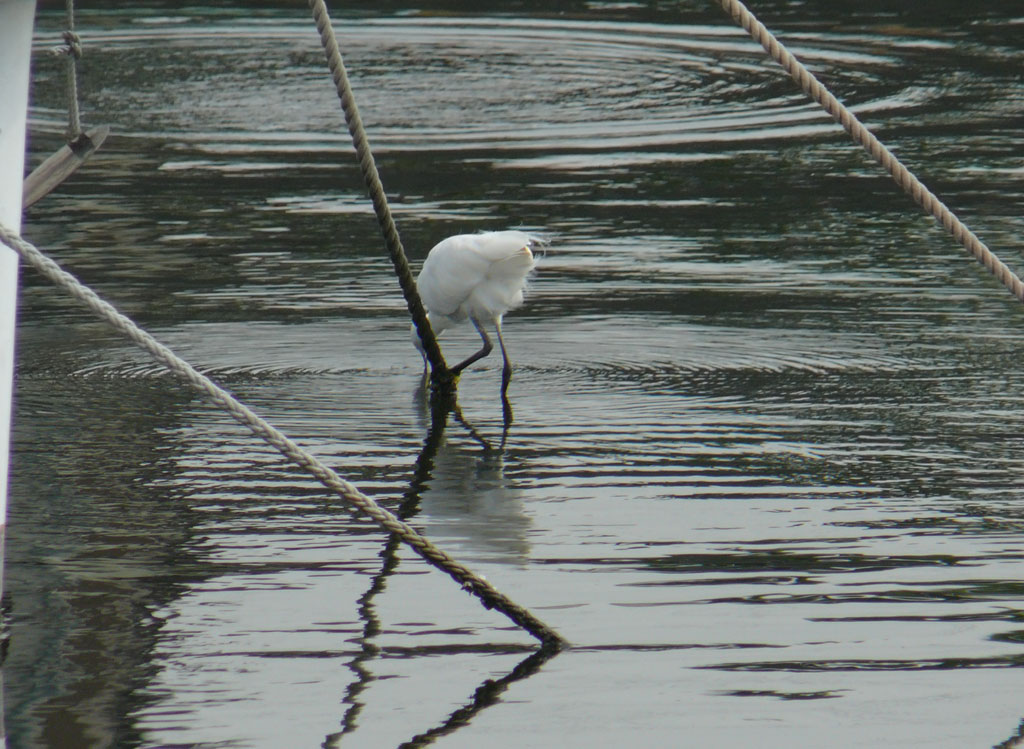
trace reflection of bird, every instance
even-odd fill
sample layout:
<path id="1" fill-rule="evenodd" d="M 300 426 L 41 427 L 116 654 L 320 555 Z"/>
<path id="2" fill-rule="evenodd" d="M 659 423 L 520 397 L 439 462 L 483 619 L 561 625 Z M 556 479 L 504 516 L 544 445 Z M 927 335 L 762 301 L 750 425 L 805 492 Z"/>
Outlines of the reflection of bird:
<path id="1" fill-rule="evenodd" d="M 417 288 L 428 313 L 433 331 L 437 334 L 468 319 L 473 323 L 482 338 L 483 347 L 451 370 L 455 375 L 474 362 L 488 355 L 493 347 L 485 327 L 494 325 L 503 356 L 502 393 L 507 390 L 512 371 L 501 335 L 501 319 L 506 312 L 521 306 L 528 276 L 537 263 L 530 248 L 545 243 L 540 237 L 519 231 L 501 231 L 458 235 L 447 238 L 432 248 L 417 279 Z M 411 335 L 414 343 L 427 362 L 419 337 L 414 327 Z"/>
<path id="2" fill-rule="evenodd" d="M 450 542 L 455 550 L 466 554 L 468 559 L 499 559 L 522 565 L 529 556 L 531 521 L 525 513 L 521 488 L 516 481 L 505 474 L 504 451 L 506 428 L 502 433 L 500 445 L 492 444 L 489 438 L 465 419 L 457 405 L 441 407 L 423 386 L 416 393 L 414 402 L 421 427 L 426 429 L 426 437 L 415 466 L 415 474 L 398 512 L 407 521 L 413 514 L 430 537 Z"/>

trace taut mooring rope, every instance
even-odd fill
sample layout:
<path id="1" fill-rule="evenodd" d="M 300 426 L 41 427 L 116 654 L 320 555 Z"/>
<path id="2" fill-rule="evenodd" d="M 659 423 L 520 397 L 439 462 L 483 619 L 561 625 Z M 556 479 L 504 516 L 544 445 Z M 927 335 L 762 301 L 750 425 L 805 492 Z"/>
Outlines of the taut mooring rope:
<path id="1" fill-rule="evenodd" d="M 292 462 L 305 469 L 328 488 L 386 530 L 398 536 L 428 563 L 444 571 L 464 588 L 478 597 L 486 608 L 495 608 L 545 644 L 559 646 L 565 643 L 560 636 L 526 609 L 516 604 L 483 579 L 441 550 L 410 526 L 363 494 L 358 489 L 259 416 L 146 332 L 28 242 L 0 224 L 0 241 L 17 252 L 24 261 L 35 268 L 45 277 L 66 291 L 176 374 L 228 412 L 239 422 L 279 451 Z"/>
<path id="2" fill-rule="evenodd" d="M 436 384 L 450 386 L 452 377 L 428 320 L 391 213 L 354 97 L 325 3 L 321 0 L 308 0 L 316 24 L 362 172 L 382 233 L 409 310 L 431 366 L 431 379 Z"/>
<path id="3" fill-rule="evenodd" d="M 805 93 L 821 106 L 892 176 L 896 183 L 930 214 L 974 257 L 1002 282 L 1005 287 L 1020 301 L 1024 303 L 1024 282 L 1004 263 L 930 191 L 862 123 L 817 80 L 739 0 L 717 0 L 722 8 L 767 51 L 770 56 L 789 73 Z"/>

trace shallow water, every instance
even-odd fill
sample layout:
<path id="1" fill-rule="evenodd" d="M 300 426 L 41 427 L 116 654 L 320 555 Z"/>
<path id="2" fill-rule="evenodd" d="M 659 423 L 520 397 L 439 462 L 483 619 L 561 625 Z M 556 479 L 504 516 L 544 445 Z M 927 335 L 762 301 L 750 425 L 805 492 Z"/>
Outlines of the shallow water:
<path id="1" fill-rule="evenodd" d="M 111 139 L 67 185 L 28 212 L 24 233 L 158 337 L 383 504 L 393 509 L 564 635 L 574 648 L 544 661 L 531 639 L 384 536 L 39 278 L 23 272 L 7 577 L 10 647 L 3 671 L 9 745 L 228 746 L 670 746 L 1018 746 L 1024 622 L 1020 305 L 932 223 L 711 4 L 574 3 L 553 14 L 547 4 L 456 4 L 428 13 L 398 2 L 336 13 L 336 30 L 405 245 L 415 265 L 447 234 L 516 226 L 552 235 L 525 307 L 506 318 L 515 421 L 504 434 L 496 356 L 464 373 L 459 394 L 462 418 L 431 423 L 403 305 L 363 190 L 311 21 L 296 8 L 80 8 L 86 122 L 111 124 Z M 981 8 L 938 2 L 916 11 L 881 1 L 808 6 L 764 1 L 753 10 L 1008 263 L 1021 267 L 1024 18 L 1005 3 Z M 33 165 L 59 145 L 63 113 L 60 61 L 48 57 L 61 16 L 42 13 L 33 92 Z M 449 360 L 474 348 L 473 332 L 445 332 Z"/>

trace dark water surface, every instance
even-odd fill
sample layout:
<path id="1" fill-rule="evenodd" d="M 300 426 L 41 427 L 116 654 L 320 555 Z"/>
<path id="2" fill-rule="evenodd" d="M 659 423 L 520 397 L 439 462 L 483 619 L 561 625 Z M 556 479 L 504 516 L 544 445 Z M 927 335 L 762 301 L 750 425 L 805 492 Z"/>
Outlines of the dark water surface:
<path id="1" fill-rule="evenodd" d="M 459 393 L 463 419 L 430 424 L 402 302 L 354 161 L 312 23 L 303 7 L 82 4 L 77 20 L 86 45 L 81 89 L 88 124 L 110 124 L 113 134 L 91 163 L 26 216 L 25 234 L 144 326 L 386 506 L 395 510 L 566 636 L 576 647 L 541 663 L 529 638 L 361 519 L 38 277 L 23 272 L 7 581 L 11 644 L 2 674 L 10 746 L 394 747 L 406 742 L 453 747 L 1018 746 L 1024 710 L 1024 385 L 1021 306 L 890 183 L 712 3 L 479 3 L 418 5 L 351 3 L 336 14 L 337 32 L 406 247 L 417 265 L 435 242 L 452 233 L 519 226 L 553 235 L 525 307 L 506 319 L 515 421 L 503 439 L 496 356 L 464 374 Z M 1018 3 L 764 2 L 752 7 L 1007 263 L 1020 268 L 1024 228 L 1024 9 Z M 40 15 L 32 108 L 32 164 L 59 146 L 64 110 L 57 10 Z M 471 330 L 444 336 L 450 360 L 475 345 Z"/>

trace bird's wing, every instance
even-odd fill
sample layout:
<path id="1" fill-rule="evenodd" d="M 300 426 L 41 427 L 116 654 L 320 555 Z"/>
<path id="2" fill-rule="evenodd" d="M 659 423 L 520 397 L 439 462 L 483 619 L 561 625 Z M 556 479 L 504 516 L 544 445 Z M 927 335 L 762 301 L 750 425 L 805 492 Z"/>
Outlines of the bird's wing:
<path id="1" fill-rule="evenodd" d="M 473 235 L 457 235 L 446 239 L 436 245 L 430 252 L 423 266 L 417 281 L 418 290 L 425 306 L 433 315 L 457 316 L 460 307 L 468 298 L 475 287 L 485 278 L 489 263 L 487 259 L 472 251 L 467 240 Z"/>

